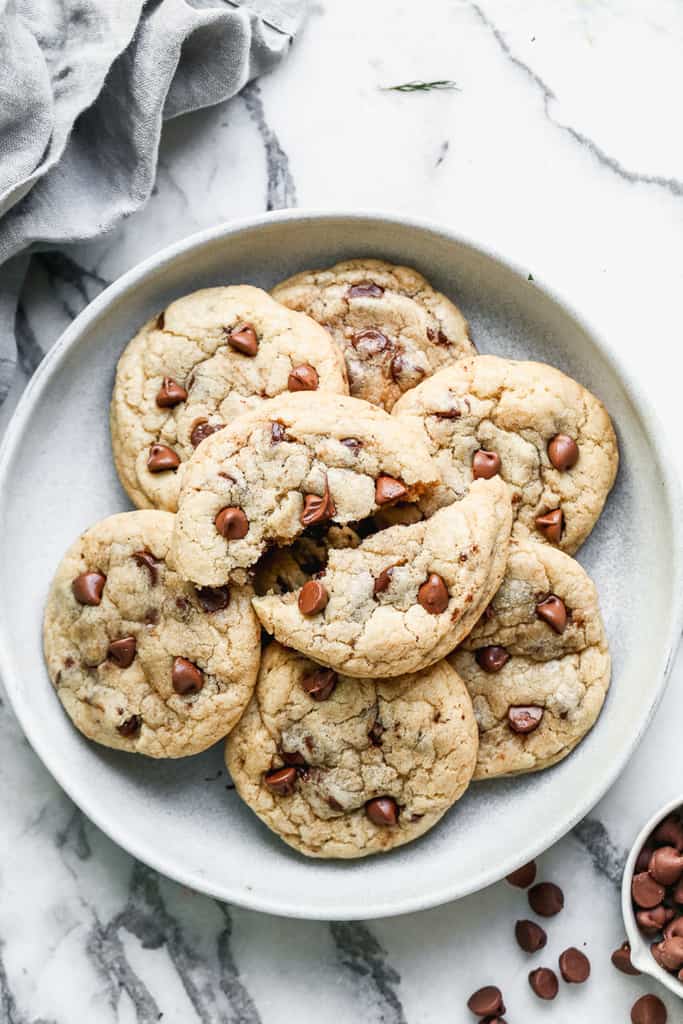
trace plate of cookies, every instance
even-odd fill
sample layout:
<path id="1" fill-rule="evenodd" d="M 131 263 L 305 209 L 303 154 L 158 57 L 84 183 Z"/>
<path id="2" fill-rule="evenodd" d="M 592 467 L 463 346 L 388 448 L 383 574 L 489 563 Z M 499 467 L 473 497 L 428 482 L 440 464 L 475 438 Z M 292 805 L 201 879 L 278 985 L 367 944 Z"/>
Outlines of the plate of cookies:
<path id="1" fill-rule="evenodd" d="M 0 596 L 0 659 L 6 690 L 28 738 L 55 778 L 92 820 L 133 855 L 186 885 L 240 905 L 284 915 L 335 920 L 389 915 L 441 904 L 497 881 L 559 838 L 597 802 L 627 761 L 660 698 L 681 626 L 679 496 L 661 433 L 613 348 L 535 276 L 449 231 L 401 216 L 285 212 L 203 231 L 144 262 L 103 292 L 73 323 L 42 363 L 15 413 L 0 455 L 0 562 L 7 585 Z"/>

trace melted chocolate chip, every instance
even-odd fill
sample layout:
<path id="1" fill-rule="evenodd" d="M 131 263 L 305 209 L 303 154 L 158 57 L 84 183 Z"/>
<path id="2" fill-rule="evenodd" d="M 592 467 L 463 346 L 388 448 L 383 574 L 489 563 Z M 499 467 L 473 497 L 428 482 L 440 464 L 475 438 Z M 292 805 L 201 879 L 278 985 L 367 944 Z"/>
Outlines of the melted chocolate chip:
<path id="1" fill-rule="evenodd" d="M 141 550 L 133 553 L 132 557 L 137 564 L 148 572 L 150 582 L 152 586 L 156 585 L 158 581 L 158 567 L 159 563 L 152 553 L 147 550 Z"/>
<path id="2" fill-rule="evenodd" d="M 171 408 L 185 401 L 188 396 L 187 390 L 170 377 L 164 377 L 161 387 L 156 396 L 156 404 L 161 408 Z"/>
<path id="3" fill-rule="evenodd" d="M 251 324 L 247 323 L 242 323 L 228 333 L 228 343 L 231 348 L 237 352 L 249 357 L 255 357 L 258 351 L 259 344 L 256 332 Z"/>
<path id="4" fill-rule="evenodd" d="M 217 515 L 214 521 L 217 532 L 227 540 L 237 540 L 242 539 L 247 535 L 249 528 L 248 520 L 243 510 L 237 507 L 224 507 Z"/>
<path id="5" fill-rule="evenodd" d="M 142 718 L 138 715 L 132 715 L 123 721 L 117 728 L 117 730 L 122 737 L 130 738 L 138 734 L 141 728 L 142 722 Z"/>
<path id="6" fill-rule="evenodd" d="M 540 723 L 543 716 L 544 709 L 536 706 L 513 706 L 508 709 L 508 723 L 511 730 L 516 733 L 521 734 L 527 734 L 535 730 Z"/>
<path id="7" fill-rule="evenodd" d="M 156 443 L 150 447 L 147 462 L 147 468 L 152 473 L 156 473 L 173 470 L 177 469 L 180 464 L 180 459 L 176 452 L 168 446 Z"/>
<path id="8" fill-rule="evenodd" d="M 567 609 L 563 601 L 554 594 L 550 594 L 548 597 L 536 605 L 536 615 L 550 625 L 555 632 L 562 634 L 566 627 L 568 619 Z"/>
<path id="9" fill-rule="evenodd" d="M 314 615 L 324 610 L 329 600 L 329 595 L 325 586 L 320 581 L 312 580 L 304 584 L 299 593 L 298 600 L 298 606 L 302 614 L 309 616 Z"/>
<path id="10" fill-rule="evenodd" d="M 136 653 L 136 638 L 132 635 L 112 641 L 109 645 L 107 654 L 108 658 L 120 668 L 124 669 L 129 667 L 133 663 Z"/>
<path id="11" fill-rule="evenodd" d="M 363 281 L 349 287 L 347 291 L 347 298 L 370 297 L 377 298 L 381 298 L 385 292 L 383 287 L 371 281 Z"/>
<path id="12" fill-rule="evenodd" d="M 77 602 L 83 605 L 98 606 L 101 602 L 102 594 L 106 581 L 106 576 L 99 572 L 85 572 L 75 578 L 72 582 L 72 592 Z"/>
<path id="13" fill-rule="evenodd" d="M 399 815 L 398 806 L 393 798 L 389 797 L 379 797 L 368 801 L 365 806 L 366 814 L 370 821 L 374 824 L 380 827 L 391 827 L 397 824 Z"/>
<path id="14" fill-rule="evenodd" d="M 304 496 L 304 508 L 299 520 L 303 526 L 311 526 L 318 523 L 324 522 L 334 517 L 336 510 L 334 503 L 331 497 L 328 484 L 326 479 L 324 495 L 320 496 L 313 494 L 308 494 Z"/>
<path id="15" fill-rule="evenodd" d="M 559 508 L 536 517 L 535 522 L 536 529 L 551 543 L 559 544 L 562 534 L 564 522 L 563 511 Z"/>
<path id="16" fill-rule="evenodd" d="M 336 686 L 338 679 L 337 673 L 330 669 L 324 668 L 320 668 L 304 676 L 301 681 L 301 686 L 312 699 L 318 702 L 325 701 L 330 697 Z"/>
<path id="17" fill-rule="evenodd" d="M 499 456 L 496 452 L 480 449 L 474 453 L 472 464 L 473 479 L 489 479 L 498 474 L 501 468 L 501 461 Z"/>
<path id="18" fill-rule="evenodd" d="M 203 688 L 204 682 L 204 677 L 202 671 L 192 662 L 182 657 L 175 657 L 172 670 L 172 684 L 175 692 L 182 696 L 190 695 L 198 692 Z"/>
<path id="19" fill-rule="evenodd" d="M 196 589 L 197 598 L 201 607 L 205 612 L 210 613 L 221 611 L 228 607 L 230 596 L 230 592 L 228 586 L 222 587 L 202 587 Z"/>
<path id="20" fill-rule="evenodd" d="M 402 481 L 387 475 L 381 475 L 376 479 L 375 490 L 375 501 L 379 506 L 390 504 L 404 498 L 408 493 L 408 489 Z"/>
<path id="21" fill-rule="evenodd" d="M 263 780 L 268 789 L 280 796 L 289 796 L 293 794 L 296 785 L 297 775 L 296 767 L 288 766 L 283 768 L 277 769 L 269 772 L 264 775 Z"/>
<path id="22" fill-rule="evenodd" d="M 198 419 L 193 425 L 190 435 L 190 442 L 195 449 L 204 439 L 225 428 L 225 424 L 211 424 L 207 419 Z"/>
<path id="23" fill-rule="evenodd" d="M 548 445 L 548 456 L 553 466 L 560 471 L 565 471 L 573 467 L 579 459 L 579 450 L 577 445 L 573 438 L 565 434 L 557 434 L 551 440 Z"/>
<path id="24" fill-rule="evenodd" d="M 478 649 L 475 653 L 475 657 L 478 664 L 483 670 L 489 673 L 495 673 L 501 670 L 508 661 L 510 656 L 504 647 L 497 645 L 490 645 Z"/>
<path id="25" fill-rule="evenodd" d="M 315 391 L 319 385 L 319 377 L 315 368 L 308 364 L 303 364 L 293 368 L 288 377 L 288 389 L 291 392 L 306 391 Z"/>
<path id="26" fill-rule="evenodd" d="M 449 594 L 448 589 L 442 578 L 437 573 L 432 573 L 424 583 L 418 588 L 418 602 L 425 610 L 431 614 L 440 614 L 446 610 L 449 600 Z"/>

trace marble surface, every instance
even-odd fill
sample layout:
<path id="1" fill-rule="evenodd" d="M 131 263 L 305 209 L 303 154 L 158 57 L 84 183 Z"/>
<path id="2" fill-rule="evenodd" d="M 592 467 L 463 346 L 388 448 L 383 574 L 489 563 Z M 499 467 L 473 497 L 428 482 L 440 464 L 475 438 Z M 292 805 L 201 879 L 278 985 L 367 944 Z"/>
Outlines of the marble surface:
<path id="1" fill-rule="evenodd" d="M 19 314 L 20 364 L 12 393 L 0 414 L 1 427 L 44 351 L 88 301 L 131 265 L 175 239 L 219 221 L 286 206 L 388 209 L 428 216 L 505 251 L 565 292 L 617 345 L 659 412 L 674 462 L 683 470 L 683 451 L 677 443 L 681 336 L 679 309 L 683 260 L 683 136 L 678 128 L 682 77 L 683 7 L 675 0 L 487 0 L 480 1 L 327 0 L 315 5 L 287 64 L 228 104 L 167 125 L 160 156 L 157 187 L 147 208 L 107 238 L 75 251 L 35 256 Z M 623 939 L 618 890 L 624 853 L 645 818 L 683 788 L 683 749 L 680 743 L 683 661 L 679 655 L 667 693 L 640 748 L 618 782 L 584 822 L 539 860 L 540 876 L 564 885 L 567 909 L 549 925 L 549 945 L 533 964 L 555 965 L 558 953 L 570 943 L 586 949 L 594 968 L 588 985 L 562 989 L 554 1005 L 540 1004 L 527 987 L 528 960 L 514 944 L 513 924 L 526 910 L 525 895 L 502 883 L 456 904 L 391 920 L 330 924 L 282 920 L 218 904 L 157 876 L 111 843 L 64 796 L 27 745 L 5 700 L 0 700 L 0 809 L 0 1021 L 15 1024 L 96 1022 L 276 1024 L 328 1021 L 415 1024 L 473 1019 L 463 1005 L 471 990 L 493 981 L 505 990 L 509 1023 L 627 1021 L 633 1000 L 657 985 L 616 973 L 608 955 Z M 379 88 L 412 80 L 453 79 L 459 90 L 401 93 Z M 683 1005 L 660 990 L 672 1021 L 683 1021 Z"/>

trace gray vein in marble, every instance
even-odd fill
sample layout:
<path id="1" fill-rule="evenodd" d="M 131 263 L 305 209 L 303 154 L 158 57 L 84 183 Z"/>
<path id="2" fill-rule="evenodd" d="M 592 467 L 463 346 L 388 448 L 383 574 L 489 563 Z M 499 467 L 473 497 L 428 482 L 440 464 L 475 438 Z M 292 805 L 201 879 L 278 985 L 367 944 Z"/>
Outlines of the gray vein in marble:
<path id="1" fill-rule="evenodd" d="M 596 819 L 587 817 L 574 828 L 572 834 L 588 853 L 593 864 L 594 869 L 616 887 L 620 889 L 622 876 L 627 854 L 615 846 L 611 840 L 604 825 Z"/>
<path id="2" fill-rule="evenodd" d="M 32 328 L 24 306 L 21 302 L 17 308 L 15 323 L 15 333 L 17 348 L 17 355 L 20 369 L 29 377 L 35 372 L 43 357 L 44 353 Z"/>
<path id="3" fill-rule="evenodd" d="M 368 1003 L 376 1007 L 378 1014 L 376 1019 L 384 1024 L 407 1024 L 405 1013 L 396 989 L 401 980 L 399 972 L 386 962 L 386 953 L 368 928 L 360 922 L 334 922 L 330 926 L 341 964 L 351 972 L 356 982 L 363 981 Z M 368 1021 L 368 1016 L 363 1016 L 364 1021 Z"/>
<path id="4" fill-rule="evenodd" d="M 446 157 L 450 148 L 450 144 L 449 140 L 445 140 L 440 146 L 438 156 L 435 165 L 438 168 L 442 164 Z"/>
<path id="5" fill-rule="evenodd" d="M 72 850 L 80 861 L 88 860 L 92 855 L 92 851 L 85 828 L 85 819 L 82 812 L 74 806 L 73 812 L 66 826 L 57 833 L 55 841 L 58 849 L 62 851 L 68 849 Z"/>
<path id="6" fill-rule="evenodd" d="M 65 314 L 71 319 L 75 318 L 110 282 L 95 271 L 87 269 L 62 252 L 55 250 L 34 255 L 33 259 L 46 275 L 48 282 Z"/>
<path id="7" fill-rule="evenodd" d="M 664 189 L 676 197 L 683 196 L 683 181 L 673 178 L 636 172 L 629 169 L 605 151 L 592 139 L 572 126 L 558 121 L 550 111 L 551 104 L 557 100 L 555 93 L 536 72 L 512 51 L 501 31 L 476 2 L 469 5 L 482 23 L 490 32 L 501 50 L 511 63 L 525 74 L 541 92 L 545 117 L 556 127 L 567 134 L 592 154 L 600 164 L 628 183 L 651 185 Z"/>
<path id="8" fill-rule="evenodd" d="M 2 944 L 0 944 L 0 1021 L 4 1024 L 55 1024 L 43 1018 L 28 1018 L 18 1009 L 15 998 L 10 987 L 2 955 Z"/>
<path id="9" fill-rule="evenodd" d="M 266 121 L 260 89 L 256 82 L 251 82 L 241 93 L 250 117 L 257 129 L 265 150 L 267 178 L 266 207 L 267 211 L 296 207 L 297 203 L 296 188 L 290 169 L 288 156 L 282 147 L 277 136 Z"/>

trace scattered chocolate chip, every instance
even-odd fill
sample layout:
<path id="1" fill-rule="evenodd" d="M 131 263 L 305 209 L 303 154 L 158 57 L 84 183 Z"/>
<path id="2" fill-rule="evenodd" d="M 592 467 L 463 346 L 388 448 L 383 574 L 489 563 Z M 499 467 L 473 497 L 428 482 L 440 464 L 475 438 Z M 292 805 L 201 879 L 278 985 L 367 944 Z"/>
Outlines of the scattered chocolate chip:
<path id="1" fill-rule="evenodd" d="M 282 759 L 287 766 L 303 767 L 307 767 L 307 763 L 304 757 L 298 751 L 294 752 L 280 751 Z"/>
<path id="2" fill-rule="evenodd" d="M 470 1010 L 476 1015 L 480 1017 L 489 1017 L 505 1013 L 505 1007 L 503 1001 L 502 994 L 499 988 L 495 986 L 485 986 L 472 994 L 468 1000 L 467 1005 Z"/>
<path id="3" fill-rule="evenodd" d="M 535 525 L 537 529 L 546 539 L 552 543 L 559 544 L 562 534 L 564 519 L 563 512 L 558 508 L 542 515 L 537 516 L 535 520 Z"/>
<path id="4" fill-rule="evenodd" d="M 204 684 L 204 677 L 202 671 L 192 662 L 182 657 L 176 657 L 173 662 L 172 675 L 172 684 L 175 692 L 182 696 L 199 692 L 202 688 Z"/>
<path id="5" fill-rule="evenodd" d="M 658 882 L 666 886 L 671 886 L 677 883 L 683 873 L 683 858 L 673 846 L 662 846 L 654 851 L 649 862 L 648 869 L 650 875 Z"/>
<path id="6" fill-rule="evenodd" d="M 151 585 L 156 585 L 158 581 L 158 561 L 150 551 L 146 550 L 141 550 L 133 553 L 132 557 L 137 564 L 148 572 Z"/>
<path id="7" fill-rule="evenodd" d="M 299 520 L 303 526 L 309 526 L 326 521 L 333 518 L 336 513 L 336 509 L 329 490 L 329 486 L 326 479 L 324 494 L 320 496 L 313 494 L 306 494 L 304 497 L 304 508 Z"/>
<path id="8" fill-rule="evenodd" d="M 549 624 L 555 632 L 562 634 L 565 630 L 568 619 L 567 609 L 563 601 L 554 594 L 550 594 L 547 598 L 536 605 L 536 612 L 537 616 Z"/>
<path id="9" fill-rule="evenodd" d="M 564 905 L 564 898 L 562 890 L 556 884 L 547 882 L 535 884 L 528 892 L 528 901 L 533 911 L 540 916 L 547 917 L 554 916 L 562 910 Z"/>
<path id="10" fill-rule="evenodd" d="M 660 943 L 653 943 L 651 947 L 651 952 L 655 960 L 666 970 L 672 972 L 677 972 L 683 965 L 683 938 L 677 936 L 665 937 Z"/>
<path id="11" fill-rule="evenodd" d="M 536 729 L 542 720 L 544 709 L 536 706 L 513 706 L 508 709 L 508 723 L 511 730 L 516 733 L 521 734 L 526 734 L 530 733 Z"/>
<path id="12" fill-rule="evenodd" d="M 354 334 L 351 340 L 353 347 L 357 349 L 365 358 L 371 358 L 393 347 L 391 342 L 381 331 L 374 329 L 364 329 Z"/>
<path id="13" fill-rule="evenodd" d="M 506 876 L 506 881 L 513 886 L 524 889 L 528 888 L 534 882 L 537 871 L 537 867 L 535 861 L 531 861 Z"/>
<path id="14" fill-rule="evenodd" d="M 327 668 L 319 668 L 313 672 L 304 676 L 301 681 L 301 684 L 306 693 L 314 700 L 319 702 L 327 700 L 331 695 L 337 683 L 338 678 L 336 672 Z"/>
<path id="15" fill-rule="evenodd" d="M 265 785 L 273 792 L 281 796 L 290 796 L 294 791 L 297 778 L 297 772 L 294 766 L 289 766 L 266 773 L 263 778 Z"/>
<path id="16" fill-rule="evenodd" d="M 359 439 L 351 437 L 341 439 L 340 443 L 351 450 L 356 455 L 362 446 L 362 443 Z"/>
<path id="17" fill-rule="evenodd" d="M 221 430 L 226 426 L 222 423 L 216 424 L 211 424 L 207 419 L 198 419 L 193 425 L 190 435 L 190 442 L 195 449 L 204 439 Z"/>
<path id="18" fill-rule="evenodd" d="M 550 441 L 547 449 L 549 458 L 553 466 L 560 471 L 565 471 L 573 467 L 579 459 L 579 450 L 575 440 L 565 434 L 557 434 Z"/>
<path id="19" fill-rule="evenodd" d="M 224 507 L 216 516 L 214 521 L 217 532 L 222 536 L 228 540 L 238 540 L 243 538 L 247 535 L 249 528 L 248 520 L 243 510 L 237 507 Z"/>
<path id="20" fill-rule="evenodd" d="M 313 615 L 323 611 L 327 604 L 329 599 L 329 595 L 327 589 L 320 581 L 314 580 L 310 580 L 304 584 L 299 593 L 298 600 L 298 606 L 303 615 Z"/>
<path id="21" fill-rule="evenodd" d="M 653 908 L 662 902 L 665 894 L 665 890 L 663 886 L 654 880 L 647 871 L 634 875 L 632 880 L 631 887 L 632 898 L 637 905 L 644 909 L 649 909 Z"/>
<path id="22" fill-rule="evenodd" d="M 399 812 L 396 802 L 392 797 L 379 797 L 368 801 L 365 806 L 366 815 L 374 824 L 380 827 L 390 827 L 397 825 Z"/>
<path id="23" fill-rule="evenodd" d="M 177 469 L 180 464 L 180 459 L 176 452 L 168 446 L 156 443 L 150 447 L 147 463 L 147 467 L 151 473 L 157 473 Z"/>
<path id="24" fill-rule="evenodd" d="M 667 1018 L 667 1011 L 665 1006 L 661 1000 L 656 996 L 652 994 L 646 994 L 638 999 L 633 1005 L 631 1011 L 631 1018 L 632 1024 L 666 1024 Z"/>
<path id="25" fill-rule="evenodd" d="M 501 462 L 499 455 L 494 452 L 481 449 L 474 453 L 472 464 L 473 479 L 477 479 L 481 478 L 486 479 L 491 478 L 500 472 Z"/>
<path id="26" fill-rule="evenodd" d="M 156 396 L 156 404 L 161 408 L 171 408 L 185 401 L 188 396 L 187 390 L 170 377 L 164 377 L 161 387 Z"/>
<path id="27" fill-rule="evenodd" d="M 142 718 L 138 715 L 132 715 L 123 721 L 117 728 L 117 730 L 121 736 L 128 738 L 132 737 L 138 734 L 141 728 L 142 722 Z"/>
<path id="28" fill-rule="evenodd" d="M 426 581 L 419 587 L 417 596 L 419 604 L 430 614 L 441 614 L 446 610 L 449 600 L 449 594 L 448 589 L 442 578 L 437 573 L 433 573 L 428 576 Z"/>
<path id="29" fill-rule="evenodd" d="M 547 940 L 547 935 L 544 929 L 535 922 L 528 920 L 518 920 L 515 926 L 515 937 L 520 947 L 526 952 L 530 953 L 534 953 L 546 946 Z"/>
<path id="30" fill-rule="evenodd" d="M 136 638 L 132 635 L 112 641 L 109 645 L 107 653 L 108 658 L 116 664 L 120 668 L 124 669 L 128 667 L 133 663 L 136 653 Z"/>
<path id="31" fill-rule="evenodd" d="M 289 439 L 286 433 L 286 429 L 284 425 L 278 421 L 273 421 L 271 424 L 271 444 L 274 444 L 289 440 Z"/>
<path id="32" fill-rule="evenodd" d="M 234 350 L 244 355 L 251 357 L 255 357 L 258 351 L 259 344 L 256 332 L 251 324 L 247 323 L 243 323 L 229 332 L 227 340 L 230 347 Z"/>
<path id="33" fill-rule="evenodd" d="M 395 566 L 392 565 L 381 571 L 378 576 L 374 579 L 373 588 L 373 595 L 375 596 L 386 591 L 389 587 L 392 579 Z"/>
<path id="34" fill-rule="evenodd" d="M 501 670 L 510 658 L 510 656 L 504 647 L 497 645 L 490 645 L 478 649 L 475 653 L 475 657 L 478 664 L 483 670 L 489 673 L 495 673 Z"/>
<path id="35" fill-rule="evenodd" d="M 683 824 L 678 817 L 674 815 L 670 815 L 660 824 L 654 832 L 652 838 L 656 843 L 674 846 L 679 852 L 683 851 Z"/>
<path id="36" fill-rule="evenodd" d="M 635 916 L 639 928 L 644 934 L 652 936 L 657 935 L 662 929 L 667 924 L 671 921 L 674 916 L 674 911 L 661 904 L 651 909 L 638 911 Z"/>
<path id="37" fill-rule="evenodd" d="M 573 984 L 579 984 L 585 982 L 588 978 L 590 974 L 590 962 L 584 953 L 574 947 L 570 947 L 560 954 L 559 961 L 559 966 L 561 975 L 565 982 Z"/>
<path id="38" fill-rule="evenodd" d="M 230 592 L 228 587 L 204 587 L 196 589 L 197 598 L 203 610 L 208 613 L 213 613 L 223 610 L 228 607 L 230 596 Z"/>
<path id="39" fill-rule="evenodd" d="M 381 298 L 384 293 L 384 288 L 371 281 L 363 281 L 349 287 L 347 291 L 347 298 L 366 297 Z"/>
<path id="40" fill-rule="evenodd" d="M 544 1000 L 553 1000 L 556 996 L 558 991 L 559 985 L 555 972 L 548 968 L 540 967 L 529 973 L 529 983 L 536 996 Z"/>
<path id="41" fill-rule="evenodd" d="M 408 489 L 402 481 L 387 475 L 381 475 L 376 479 L 375 492 L 375 501 L 380 506 L 389 504 L 400 500 L 408 494 Z"/>
<path id="42" fill-rule="evenodd" d="M 72 581 L 72 592 L 77 602 L 83 605 L 96 606 L 100 605 L 103 591 L 106 581 L 106 576 L 99 572 L 94 571 L 82 573 Z"/>
<path id="43" fill-rule="evenodd" d="M 375 719 L 368 733 L 369 740 L 373 746 L 382 746 L 382 738 L 385 731 L 384 727 L 378 719 Z"/>
<path id="44" fill-rule="evenodd" d="M 313 391 L 317 389 L 319 385 L 319 377 L 315 368 L 308 364 L 303 364 L 293 368 L 288 377 L 288 389 L 290 392 L 307 391 Z"/>
<path id="45" fill-rule="evenodd" d="M 611 963 L 621 972 L 632 976 L 640 975 L 641 972 L 634 967 L 631 961 L 631 950 L 629 941 L 625 941 L 622 945 L 611 954 Z"/>

